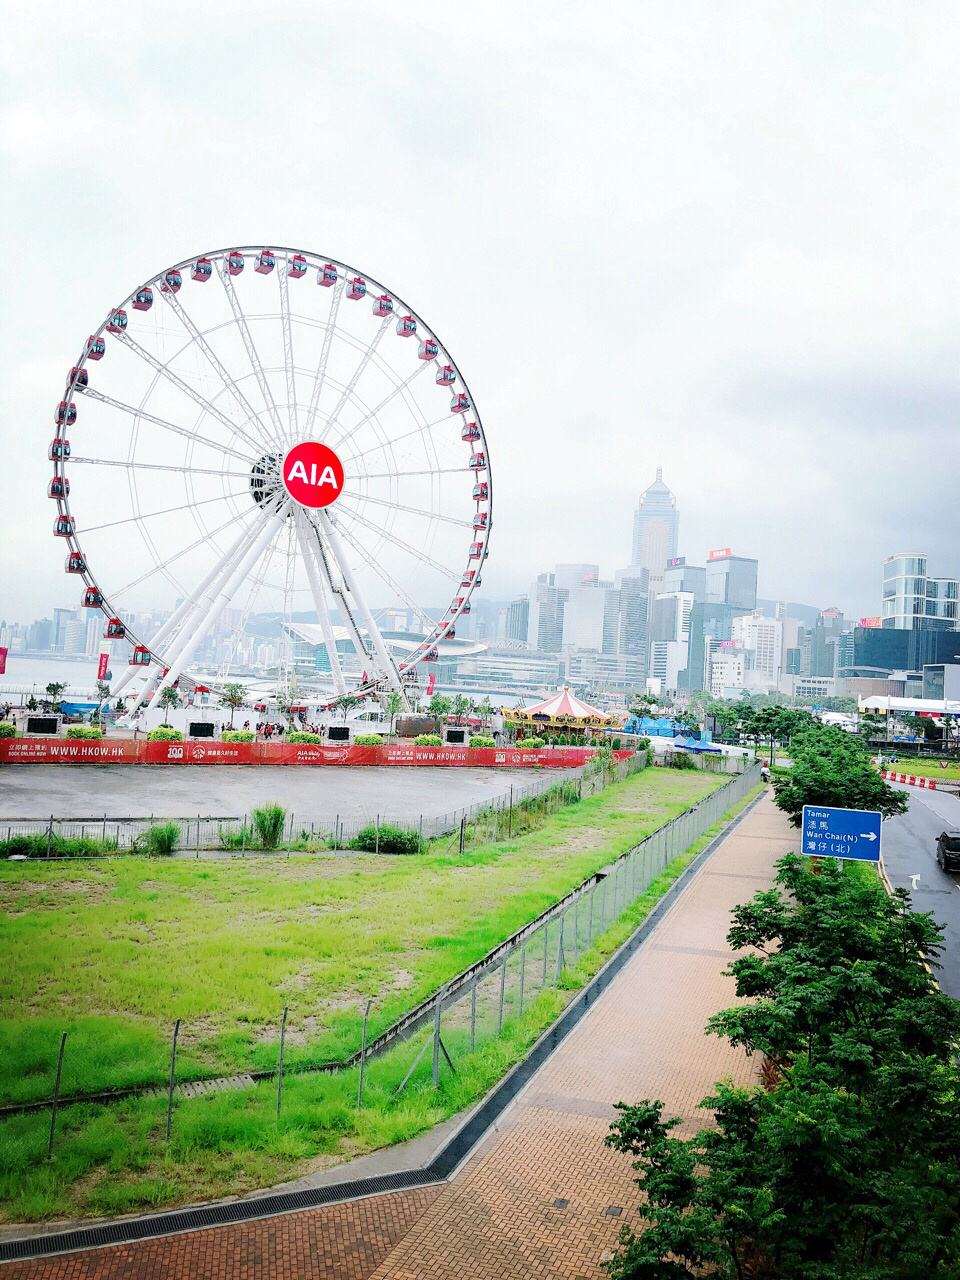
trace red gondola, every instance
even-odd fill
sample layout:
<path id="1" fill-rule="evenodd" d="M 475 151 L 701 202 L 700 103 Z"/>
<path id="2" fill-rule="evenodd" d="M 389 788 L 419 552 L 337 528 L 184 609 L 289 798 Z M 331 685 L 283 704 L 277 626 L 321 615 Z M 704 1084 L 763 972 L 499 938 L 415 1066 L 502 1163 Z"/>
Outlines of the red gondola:
<path id="1" fill-rule="evenodd" d="M 198 282 L 206 282 L 211 278 L 213 270 L 213 265 L 210 259 L 205 257 L 200 257 L 194 264 L 191 271 L 191 279 Z"/>
<path id="2" fill-rule="evenodd" d="M 257 703 L 253 704 L 253 710 L 257 712 L 265 712 L 267 709 L 267 704 L 262 702 Z"/>
<path id="3" fill-rule="evenodd" d="M 49 498 L 57 499 L 69 496 L 70 486 L 69 480 L 64 477 L 55 476 L 49 481 L 47 492 Z"/>
<path id="4" fill-rule="evenodd" d="M 76 422 L 77 413 L 75 403 L 71 402 L 61 401 L 58 405 L 55 415 L 55 425 L 61 425 L 65 424 L 70 425 Z"/>
<path id="5" fill-rule="evenodd" d="M 178 293 L 182 285 L 182 273 L 178 270 L 169 270 L 165 273 L 161 291 L 174 294 Z"/>
<path id="6" fill-rule="evenodd" d="M 102 594 L 96 586 L 88 586 L 84 591 L 81 603 L 82 607 L 93 608 L 97 608 L 101 606 L 103 602 L 103 598 Z"/>
<path id="7" fill-rule="evenodd" d="M 151 662 L 151 655 L 149 649 L 145 646 L 135 646 L 132 650 L 129 662 L 129 665 L 142 666 L 148 666 Z"/>
<path id="8" fill-rule="evenodd" d="M 427 662 L 434 662 L 438 661 L 439 656 L 437 648 L 431 648 L 426 651 L 423 656 L 422 661 Z"/>
<path id="9" fill-rule="evenodd" d="M 307 268 L 307 262 L 304 254 L 296 253 L 289 259 L 288 268 L 288 275 L 293 278 L 301 278 L 306 274 Z"/>
<path id="10" fill-rule="evenodd" d="M 70 444 L 68 439 L 57 437 L 51 443 L 48 450 L 48 456 L 50 460 L 64 459 L 70 457 Z"/>
<path id="11" fill-rule="evenodd" d="M 433 338 L 427 338 L 420 342 L 418 348 L 418 358 L 425 361 L 434 360 L 439 354 L 440 349 L 438 343 Z"/>
<path id="12" fill-rule="evenodd" d="M 452 385 L 456 379 L 456 372 L 451 365 L 443 365 L 438 370 L 436 376 L 436 381 L 437 385 Z"/>
<path id="13" fill-rule="evenodd" d="M 77 386 L 87 386 L 89 382 L 89 377 L 88 372 L 85 368 L 81 368 L 74 366 L 71 370 L 69 377 L 70 383 Z"/>
<path id="14" fill-rule="evenodd" d="M 415 319 L 409 315 L 405 315 L 398 318 L 396 326 L 396 332 L 399 336 L 407 338 L 415 336 L 417 329 L 417 324 Z"/>
<path id="15" fill-rule="evenodd" d="M 473 518 L 472 527 L 476 530 L 486 529 L 488 522 L 488 514 L 485 512 L 477 512 Z"/>
<path id="16" fill-rule="evenodd" d="M 463 426 L 461 433 L 461 439 L 465 441 L 475 441 L 481 439 L 481 431 L 476 423 L 468 423 Z"/>
<path id="17" fill-rule="evenodd" d="M 276 257 L 272 250 L 264 249 L 257 254 L 255 271 L 262 274 L 269 274 L 274 270 L 276 263 Z"/>
<path id="18" fill-rule="evenodd" d="M 65 572 L 73 574 L 81 574 L 86 572 L 86 565 L 85 558 L 81 552 L 75 551 L 71 551 L 66 558 L 65 563 Z"/>
<path id="19" fill-rule="evenodd" d="M 318 284 L 324 287 L 331 287 L 337 283 L 338 276 L 336 267 L 329 263 L 326 263 L 318 269 L 318 273 L 317 280 Z"/>
<path id="20" fill-rule="evenodd" d="M 54 535 L 60 537 L 67 537 L 72 536 L 75 531 L 75 519 L 71 516 L 63 515 L 59 515 L 55 521 L 54 526 Z"/>
<path id="21" fill-rule="evenodd" d="M 471 544 L 469 556 L 473 560 L 480 560 L 486 557 L 486 552 L 484 549 L 484 544 L 481 542 L 476 542 Z"/>
<path id="22" fill-rule="evenodd" d="M 372 307 L 372 311 L 374 315 L 381 318 L 393 314 L 394 306 L 393 300 L 389 295 L 383 294 L 374 299 Z"/>
<path id="23" fill-rule="evenodd" d="M 231 276 L 237 276 L 242 273 L 245 265 L 245 260 L 243 254 L 238 251 L 230 251 L 226 256 L 225 260 L 228 273 Z"/>
<path id="24" fill-rule="evenodd" d="M 488 499 L 489 495 L 489 490 L 487 482 L 481 482 L 473 485 L 472 496 L 475 501 L 484 501 Z"/>
<path id="25" fill-rule="evenodd" d="M 109 332 L 116 333 L 121 333 L 126 330 L 128 322 L 128 317 L 126 311 L 122 309 L 115 309 L 110 315 L 106 327 Z"/>
<path id="26" fill-rule="evenodd" d="M 455 393 L 452 398 L 450 404 L 450 412 L 454 414 L 468 411 L 470 407 L 469 397 L 464 393 Z"/>
<path id="27" fill-rule="evenodd" d="M 353 278 L 349 283 L 347 289 L 347 297 L 351 300 L 360 300 L 366 295 L 366 283 L 364 279 L 358 276 Z"/>
<path id="28" fill-rule="evenodd" d="M 486 469 L 485 453 L 479 452 L 471 455 L 468 465 L 471 470 L 478 471 Z"/>
<path id="29" fill-rule="evenodd" d="M 462 596 L 455 598 L 452 608 L 454 613 L 467 614 L 471 611 L 471 602 Z"/>
<path id="30" fill-rule="evenodd" d="M 106 349 L 105 340 L 102 336 L 90 335 L 87 341 L 87 358 L 91 360 L 99 360 L 103 358 Z"/>
<path id="31" fill-rule="evenodd" d="M 142 311 L 147 311 L 153 306 L 153 289 L 149 286 L 144 286 L 136 292 L 132 305 L 134 309 Z"/>
<path id="32" fill-rule="evenodd" d="M 450 625 L 444 634 L 444 638 L 448 639 L 456 637 L 456 630 L 454 625 Z"/>
<path id="33" fill-rule="evenodd" d="M 476 570 L 466 570 L 461 580 L 461 587 L 479 586 L 481 583 L 481 578 Z"/>
<path id="34" fill-rule="evenodd" d="M 126 634 L 125 624 L 118 618 L 112 618 L 108 620 L 105 632 L 105 638 L 124 638 Z"/>

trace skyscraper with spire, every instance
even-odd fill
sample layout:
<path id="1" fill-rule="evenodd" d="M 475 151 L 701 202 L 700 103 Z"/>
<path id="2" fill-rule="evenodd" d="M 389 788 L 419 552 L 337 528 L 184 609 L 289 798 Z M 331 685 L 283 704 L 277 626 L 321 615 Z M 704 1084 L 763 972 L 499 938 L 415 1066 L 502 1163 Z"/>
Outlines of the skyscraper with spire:
<path id="1" fill-rule="evenodd" d="M 641 494 L 638 507 L 634 516 L 632 565 L 647 569 L 653 579 L 662 579 L 668 560 L 677 557 L 679 526 L 679 515 L 675 496 L 662 481 L 662 467 L 657 467 L 655 481 Z"/>

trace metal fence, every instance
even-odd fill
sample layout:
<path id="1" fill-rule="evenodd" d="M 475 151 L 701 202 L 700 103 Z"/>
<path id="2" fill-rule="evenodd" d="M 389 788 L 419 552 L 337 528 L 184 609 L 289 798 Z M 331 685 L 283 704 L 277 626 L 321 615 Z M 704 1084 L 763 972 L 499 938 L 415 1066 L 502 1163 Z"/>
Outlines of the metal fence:
<path id="1" fill-rule="evenodd" d="M 415 833 L 424 840 L 452 834 L 451 846 L 464 850 L 489 841 L 513 838 L 565 805 L 595 793 L 645 767 L 645 753 L 638 753 L 624 760 L 590 762 L 582 768 L 562 771 L 546 770 L 512 785 L 500 794 L 440 814 L 338 813 L 324 817 L 287 812 L 280 844 L 311 850 L 346 850 L 361 832 L 366 832 L 374 852 L 380 851 L 380 832 Z M 173 822 L 181 828 L 176 851 L 193 856 L 252 856 L 276 851 L 259 848 L 250 815 L 198 815 L 122 817 L 106 815 L 98 817 L 0 818 L 0 840 L 21 836 L 39 837 L 40 848 L 33 856 L 57 858 L 60 840 L 87 840 L 111 847 L 66 855 L 71 856 L 102 856 L 135 849 L 138 839 L 154 824 Z M 383 852 L 392 852 L 385 839 Z"/>
<path id="2" fill-rule="evenodd" d="M 286 1074 L 356 1072 L 356 1106 L 362 1106 L 365 1078 L 384 1053 L 408 1043 L 408 1061 L 392 1068 L 388 1084 L 393 1094 L 400 1094 L 410 1083 L 439 1085 L 441 1069 L 456 1073 L 458 1061 L 505 1035 L 541 992 L 562 984 L 564 972 L 577 964 L 601 935 L 634 905 L 672 861 L 706 835 L 730 809 L 744 799 L 760 780 L 760 768 L 755 764 L 658 829 L 596 873 L 374 1037 L 367 1037 L 368 1018 L 376 999 L 366 1002 L 361 1043 L 355 1053 L 340 1060 L 310 1063 L 302 1061 L 286 1069 Z M 65 1035 L 61 1041 L 54 1099 L 0 1107 L 2 1115 L 51 1108 L 48 1154 L 52 1147 L 57 1107 L 84 1100 L 109 1102 L 135 1094 L 164 1093 L 167 1098 L 167 1136 L 169 1140 L 175 1096 L 194 1096 L 273 1081 L 276 1085 L 276 1112 L 279 1119 L 284 1075 L 284 1040 L 296 1023 L 284 1008 L 280 1024 L 278 1069 L 251 1071 L 235 1076 L 176 1084 L 176 1058 L 180 1021 L 175 1024 L 169 1078 L 165 1085 L 115 1089 L 106 1094 L 59 1096 Z"/>

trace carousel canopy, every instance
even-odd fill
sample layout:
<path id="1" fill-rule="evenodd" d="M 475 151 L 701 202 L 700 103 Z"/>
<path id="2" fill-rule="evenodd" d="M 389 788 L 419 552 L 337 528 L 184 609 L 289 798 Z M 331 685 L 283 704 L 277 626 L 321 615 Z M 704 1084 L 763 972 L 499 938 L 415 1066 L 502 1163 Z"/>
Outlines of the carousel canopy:
<path id="1" fill-rule="evenodd" d="M 615 723 L 615 719 L 576 697 L 569 688 L 565 687 L 542 702 L 514 710 L 504 709 L 504 713 L 510 720 L 525 723 L 576 726 L 607 726 Z"/>

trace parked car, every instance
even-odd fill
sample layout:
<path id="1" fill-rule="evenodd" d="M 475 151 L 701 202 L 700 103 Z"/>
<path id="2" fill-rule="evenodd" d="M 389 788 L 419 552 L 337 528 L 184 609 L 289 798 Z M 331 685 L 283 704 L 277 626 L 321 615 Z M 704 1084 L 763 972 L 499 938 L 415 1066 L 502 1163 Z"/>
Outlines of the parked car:
<path id="1" fill-rule="evenodd" d="M 939 866 L 945 871 L 960 870 L 960 830 L 943 831 L 938 838 L 937 845 L 936 859 Z"/>

